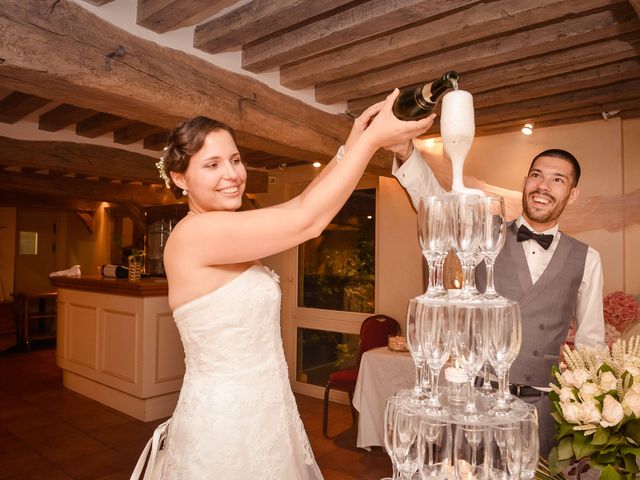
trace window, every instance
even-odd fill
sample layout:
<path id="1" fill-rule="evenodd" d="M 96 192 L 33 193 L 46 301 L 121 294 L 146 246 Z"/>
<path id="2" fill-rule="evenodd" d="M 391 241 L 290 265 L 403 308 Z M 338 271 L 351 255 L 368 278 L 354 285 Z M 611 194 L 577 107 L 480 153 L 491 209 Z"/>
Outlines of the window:
<path id="1" fill-rule="evenodd" d="M 340 211 L 319 237 L 306 242 L 299 247 L 298 264 L 298 306 L 302 307 L 366 313 L 373 313 L 375 309 L 375 219 L 376 189 L 365 189 L 355 191 Z"/>
<path id="2" fill-rule="evenodd" d="M 341 369 L 355 367 L 356 363 L 359 344 L 359 335 L 302 328 L 298 328 L 297 333 L 298 339 L 297 368 L 296 377 L 299 382 L 316 385 L 324 387 L 327 383 L 331 373 Z"/>

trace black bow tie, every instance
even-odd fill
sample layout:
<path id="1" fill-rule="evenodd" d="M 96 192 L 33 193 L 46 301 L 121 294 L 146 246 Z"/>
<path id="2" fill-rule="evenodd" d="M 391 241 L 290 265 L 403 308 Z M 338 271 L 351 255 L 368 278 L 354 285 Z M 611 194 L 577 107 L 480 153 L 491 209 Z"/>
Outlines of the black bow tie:
<path id="1" fill-rule="evenodd" d="M 521 225 L 518 230 L 517 235 L 517 241 L 520 242 L 531 239 L 537 242 L 546 250 L 549 248 L 554 238 L 554 235 L 548 234 L 538 234 L 533 232 L 528 228 L 524 225 Z"/>

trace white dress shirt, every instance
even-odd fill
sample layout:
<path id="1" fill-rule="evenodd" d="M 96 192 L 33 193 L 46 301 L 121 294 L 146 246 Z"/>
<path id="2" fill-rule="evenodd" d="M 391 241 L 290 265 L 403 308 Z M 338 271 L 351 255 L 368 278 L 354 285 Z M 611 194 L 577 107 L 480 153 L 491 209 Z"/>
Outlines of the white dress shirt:
<path id="1" fill-rule="evenodd" d="M 583 275 L 577 296 L 575 344 L 597 346 L 603 345 L 605 336 L 603 306 L 603 274 L 599 252 L 589 246 L 586 257 Z M 412 155 L 400 166 L 398 160 L 394 157 L 392 168 L 392 173 L 409 194 L 415 208 L 418 200 L 421 196 L 442 194 L 446 191 L 441 187 L 432 171 L 425 163 L 418 150 L 414 149 Z M 554 240 L 547 251 L 534 240 L 524 240 L 522 244 L 533 284 L 538 280 L 547 267 L 554 253 L 562 234 L 556 225 L 552 228 L 540 233 L 554 235 Z M 524 223 L 530 230 L 535 231 L 521 215 L 516 221 L 518 227 Z"/>

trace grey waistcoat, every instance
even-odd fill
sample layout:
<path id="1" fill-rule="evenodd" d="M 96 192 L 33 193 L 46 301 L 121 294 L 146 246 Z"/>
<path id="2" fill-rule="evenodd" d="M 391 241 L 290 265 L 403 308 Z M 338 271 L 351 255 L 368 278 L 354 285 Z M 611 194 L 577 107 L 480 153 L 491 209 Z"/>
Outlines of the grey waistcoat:
<path id="1" fill-rule="evenodd" d="M 503 296 L 519 302 L 522 321 L 522 345 L 518 356 L 512 366 L 509 376 L 510 383 L 533 386 L 547 386 L 550 380 L 551 366 L 558 363 L 561 346 L 567 335 L 571 319 L 575 316 L 578 290 L 583 276 L 588 245 L 562 233 L 556 249 L 547 267 L 536 283 L 533 284 L 523 248 L 516 240 L 517 227 L 515 222 L 511 222 L 508 226 L 504 248 L 497 258 L 494 267 L 494 281 L 497 292 Z M 483 261 L 476 269 L 476 279 L 477 287 L 482 293 L 486 287 L 486 269 Z"/>

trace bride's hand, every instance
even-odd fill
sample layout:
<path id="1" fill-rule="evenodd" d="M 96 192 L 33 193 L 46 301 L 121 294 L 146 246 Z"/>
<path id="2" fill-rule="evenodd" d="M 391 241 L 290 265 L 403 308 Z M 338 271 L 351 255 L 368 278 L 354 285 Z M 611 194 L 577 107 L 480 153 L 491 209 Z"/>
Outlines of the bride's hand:
<path id="1" fill-rule="evenodd" d="M 379 112 L 384 104 L 384 101 L 380 101 L 370 106 L 355 119 L 350 133 L 344 145 L 345 151 L 348 151 L 357 141 L 373 119 Z"/>
<path id="2" fill-rule="evenodd" d="M 375 146 L 379 147 L 395 145 L 405 145 L 412 139 L 422 134 L 431 127 L 435 118 L 435 113 L 429 116 L 420 120 L 414 121 L 403 121 L 398 119 L 392 112 L 392 107 L 395 99 L 400 92 L 396 88 L 386 99 L 369 125 L 360 136 L 361 138 L 366 136 L 368 141 L 373 142 Z"/>

